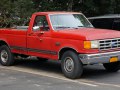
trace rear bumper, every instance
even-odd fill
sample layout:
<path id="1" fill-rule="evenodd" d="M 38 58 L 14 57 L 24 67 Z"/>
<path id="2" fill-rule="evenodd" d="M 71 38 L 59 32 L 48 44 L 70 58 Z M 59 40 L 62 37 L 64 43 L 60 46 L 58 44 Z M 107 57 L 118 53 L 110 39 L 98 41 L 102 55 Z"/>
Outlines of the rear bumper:
<path id="1" fill-rule="evenodd" d="M 120 61 L 120 51 L 116 51 L 114 52 L 101 53 L 93 54 L 79 54 L 79 57 L 83 64 L 92 64 L 105 63 L 109 63 L 109 61 L 111 57 L 116 57 L 114 56 L 118 57 L 118 61 Z"/>

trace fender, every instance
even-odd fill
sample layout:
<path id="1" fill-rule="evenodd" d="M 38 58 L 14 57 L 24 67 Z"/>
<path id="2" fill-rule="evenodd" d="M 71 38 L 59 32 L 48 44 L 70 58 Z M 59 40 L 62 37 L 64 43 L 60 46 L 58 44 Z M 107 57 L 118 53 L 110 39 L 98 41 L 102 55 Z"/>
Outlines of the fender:
<path id="1" fill-rule="evenodd" d="M 66 47 L 63 47 L 59 50 L 58 55 L 58 59 L 62 58 L 60 56 L 60 52 L 64 49 L 68 49 L 73 50 L 78 53 L 78 50 L 74 48 L 69 46 L 64 46 Z"/>

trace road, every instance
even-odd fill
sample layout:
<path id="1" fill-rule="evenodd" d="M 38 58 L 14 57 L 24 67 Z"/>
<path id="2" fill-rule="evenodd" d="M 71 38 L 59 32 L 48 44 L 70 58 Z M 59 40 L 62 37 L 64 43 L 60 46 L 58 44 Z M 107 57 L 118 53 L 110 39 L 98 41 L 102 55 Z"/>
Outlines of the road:
<path id="1" fill-rule="evenodd" d="M 55 61 L 49 61 L 45 63 L 41 63 L 41 62 L 33 58 L 26 60 L 17 60 L 14 66 L 9 67 L 1 66 L 0 64 L 0 90 L 69 90 L 67 89 L 72 90 L 120 90 L 120 71 L 116 73 L 110 73 L 106 71 L 105 70 L 102 65 L 85 66 L 84 68 L 84 72 L 81 78 L 80 79 L 72 80 L 65 78 L 61 72 L 60 63 Z"/>

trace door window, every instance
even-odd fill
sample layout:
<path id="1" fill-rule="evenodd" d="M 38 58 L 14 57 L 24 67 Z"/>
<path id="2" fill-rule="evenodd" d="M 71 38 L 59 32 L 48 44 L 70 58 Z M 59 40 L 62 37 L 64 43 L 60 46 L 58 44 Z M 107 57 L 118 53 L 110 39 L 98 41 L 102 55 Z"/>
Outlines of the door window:
<path id="1" fill-rule="evenodd" d="M 33 27 L 33 31 L 49 31 L 49 28 L 48 23 L 46 17 L 47 16 L 36 16 Z"/>

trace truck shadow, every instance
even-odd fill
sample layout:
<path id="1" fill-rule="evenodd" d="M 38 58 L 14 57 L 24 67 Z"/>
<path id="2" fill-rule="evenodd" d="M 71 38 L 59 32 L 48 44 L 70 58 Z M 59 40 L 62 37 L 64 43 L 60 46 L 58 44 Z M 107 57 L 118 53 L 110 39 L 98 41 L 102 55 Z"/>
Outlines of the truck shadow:
<path id="1" fill-rule="evenodd" d="M 56 61 L 53 61 L 51 60 L 47 62 L 42 62 L 36 59 L 23 59 L 21 60 L 16 60 L 15 66 L 18 67 L 26 68 L 38 71 L 42 70 L 43 71 L 53 73 L 60 75 L 64 75 L 62 73 L 60 62 Z M 92 80 L 96 79 L 101 80 L 103 79 L 103 81 L 106 77 L 106 79 L 109 78 L 107 79 L 114 77 L 112 76 L 116 77 L 117 77 L 117 76 L 119 73 L 118 74 L 114 73 L 107 72 L 102 65 L 87 65 L 89 66 L 84 66 L 84 71 L 82 76 L 81 79 L 91 79 L 89 80 L 93 79 Z"/>
<path id="2" fill-rule="evenodd" d="M 55 73 L 62 74 L 60 62 L 56 61 L 50 60 L 46 62 L 42 62 L 39 60 L 32 58 L 34 59 L 22 59 L 18 60 L 20 59 L 16 60 L 15 65 L 16 67 L 29 68 L 27 69 L 37 70 L 35 71 L 39 70 L 37 71 L 42 70 L 43 71 Z"/>

